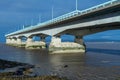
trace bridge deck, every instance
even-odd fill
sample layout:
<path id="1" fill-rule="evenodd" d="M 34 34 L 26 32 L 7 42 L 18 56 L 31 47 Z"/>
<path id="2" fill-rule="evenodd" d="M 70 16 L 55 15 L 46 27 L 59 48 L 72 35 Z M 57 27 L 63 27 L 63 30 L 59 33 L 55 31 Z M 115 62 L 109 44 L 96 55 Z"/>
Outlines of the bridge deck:
<path id="1" fill-rule="evenodd" d="M 34 26 L 30 26 L 28 27 L 17 31 L 6 35 L 4 36 L 8 36 L 20 33 L 27 31 L 28 31 L 42 27 L 44 27 L 48 25 L 50 25 L 64 21 L 77 17 L 83 15 L 89 14 L 91 12 L 95 11 L 108 7 L 119 4 L 120 6 L 120 0 L 113 0 L 106 2 L 102 4 L 89 8 L 81 11 L 77 10 L 71 12 L 63 15 L 55 18 L 51 20 L 41 23 L 38 24 Z"/>

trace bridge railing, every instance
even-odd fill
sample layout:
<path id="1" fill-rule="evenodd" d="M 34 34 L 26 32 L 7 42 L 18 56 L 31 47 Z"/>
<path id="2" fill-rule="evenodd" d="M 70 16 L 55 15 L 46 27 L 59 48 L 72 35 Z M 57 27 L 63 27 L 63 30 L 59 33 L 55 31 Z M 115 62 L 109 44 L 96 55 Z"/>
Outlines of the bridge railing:
<path id="1" fill-rule="evenodd" d="M 10 35 L 22 32 L 34 29 L 45 26 L 56 23 L 69 19 L 75 17 L 85 14 L 86 14 L 92 11 L 101 9 L 102 8 L 109 7 L 107 6 L 113 5 L 117 3 L 120 3 L 120 0 L 112 0 L 107 2 L 106 2 L 102 4 L 89 8 L 81 11 L 77 10 L 71 12 L 63 15 L 55 18 L 51 20 L 41 23 L 37 24 L 38 25 L 28 27 L 18 31 L 14 32 L 10 34 L 7 35 Z"/>
<path id="2" fill-rule="evenodd" d="M 73 17 L 87 13 L 91 11 L 95 10 L 106 7 L 110 5 L 115 4 L 119 2 L 120 2 L 120 0 L 112 0 L 107 2 L 106 2 L 102 4 L 89 8 L 81 11 L 77 10 L 71 12 L 63 15 L 55 18 L 51 20 L 47 21 L 43 23 L 41 23 L 35 26 L 42 26 L 47 25 L 58 22 L 68 19 Z"/>
<path id="3" fill-rule="evenodd" d="M 76 15 L 81 12 L 78 10 L 74 10 L 76 11 L 73 11 L 69 13 L 63 15 L 55 18 L 51 20 L 47 21 L 43 23 L 38 24 L 39 26 L 43 25 L 41 26 L 53 23 L 67 19 Z"/>
<path id="4" fill-rule="evenodd" d="M 117 3 L 120 3 L 120 0 L 113 0 L 106 2 L 102 4 L 89 8 L 81 11 L 81 14 L 87 13 L 91 11 L 97 10 L 101 8 L 104 8 Z"/>
<path id="5" fill-rule="evenodd" d="M 47 21 L 43 23 L 37 24 L 39 25 L 34 26 L 35 28 L 38 27 L 48 25 L 59 22 L 72 18 L 79 15 L 84 15 L 82 14 L 88 13 L 95 10 L 99 10 L 98 9 L 106 7 L 120 2 L 120 0 L 113 0 L 106 2 L 102 4 L 89 8 L 81 11 L 77 10 L 71 12 L 63 15 L 55 18 L 51 20 Z"/>
<path id="6" fill-rule="evenodd" d="M 80 12 L 79 10 L 74 10 L 76 11 L 73 11 L 64 15 L 58 17 L 53 19 L 52 22 L 57 22 L 71 18 L 74 16 L 78 15 Z"/>

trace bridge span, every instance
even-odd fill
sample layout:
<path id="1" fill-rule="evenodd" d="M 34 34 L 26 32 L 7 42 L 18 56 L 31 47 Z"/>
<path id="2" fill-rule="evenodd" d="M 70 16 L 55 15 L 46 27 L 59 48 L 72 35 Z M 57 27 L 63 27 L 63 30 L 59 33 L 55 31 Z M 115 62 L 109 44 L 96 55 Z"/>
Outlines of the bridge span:
<path id="1" fill-rule="evenodd" d="M 11 33 L 5 35 L 6 39 L 6 43 L 11 45 L 15 45 L 20 47 L 24 47 L 27 49 L 41 49 L 46 48 L 45 37 L 50 36 L 52 36 L 51 42 L 49 46 L 49 51 L 54 53 L 65 52 L 85 52 L 85 45 L 83 40 L 83 36 L 96 33 L 99 32 L 105 31 L 107 30 L 120 29 L 120 0 L 112 0 L 107 2 L 106 2 L 102 4 L 92 7 L 88 9 L 82 10 L 83 11 L 76 10 L 69 13 L 55 18 L 51 20 L 47 21 L 46 22 L 37 24 L 38 25 L 28 27 Z M 75 42 L 61 42 L 60 36 L 64 34 L 68 34 L 76 36 L 75 37 Z M 32 39 L 33 36 L 37 36 L 41 37 L 41 41 L 37 42 L 34 42 Z M 26 42 L 22 42 L 22 37 L 26 37 L 27 38 Z"/>

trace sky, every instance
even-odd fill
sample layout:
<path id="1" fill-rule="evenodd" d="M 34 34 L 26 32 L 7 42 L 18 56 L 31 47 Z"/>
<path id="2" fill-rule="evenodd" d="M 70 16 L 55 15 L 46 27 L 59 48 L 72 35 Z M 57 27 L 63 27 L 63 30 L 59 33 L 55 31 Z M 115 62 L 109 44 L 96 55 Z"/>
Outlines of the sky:
<path id="1" fill-rule="evenodd" d="M 0 42 L 5 42 L 5 37 L 4 35 L 11 32 L 21 29 L 23 26 L 24 25 L 26 26 L 35 25 L 41 22 L 44 22 L 51 19 L 52 17 L 52 7 L 53 5 L 53 10 L 54 18 L 70 12 L 74 10 L 75 10 L 75 0 L 0 0 Z M 112 31 L 108 31 L 91 35 L 87 36 L 85 36 L 85 39 L 110 39 L 112 38 L 120 40 L 120 30 L 114 30 Z M 110 0 L 78 0 L 78 8 L 79 10 L 83 10 L 99 4 L 109 1 Z"/>

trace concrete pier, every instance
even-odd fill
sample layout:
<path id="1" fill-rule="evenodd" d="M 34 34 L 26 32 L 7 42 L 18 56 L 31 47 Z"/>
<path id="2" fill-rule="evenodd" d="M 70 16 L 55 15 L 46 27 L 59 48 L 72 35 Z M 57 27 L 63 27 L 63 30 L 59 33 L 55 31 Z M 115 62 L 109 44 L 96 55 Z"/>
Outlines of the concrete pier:
<path id="1" fill-rule="evenodd" d="M 16 46 L 17 41 L 16 38 L 10 38 L 6 40 L 7 45 Z"/>
<path id="2" fill-rule="evenodd" d="M 23 47 L 23 49 L 26 45 L 26 42 L 22 42 L 21 38 L 17 38 L 16 45 L 18 47 Z"/>
<path id="3" fill-rule="evenodd" d="M 85 51 L 85 47 L 81 44 L 73 42 L 61 42 L 61 39 L 57 37 L 52 37 L 51 44 L 50 42 L 49 48 L 49 52 L 54 54 L 55 53 L 84 53 Z"/>
<path id="4" fill-rule="evenodd" d="M 9 45 L 16 47 L 25 47 L 26 43 L 21 41 L 21 38 L 13 37 L 15 38 L 7 38 L 6 40 L 6 44 Z"/>
<path id="5" fill-rule="evenodd" d="M 29 45 L 28 42 L 25 48 L 28 49 L 35 49 L 33 50 L 38 49 L 45 49 L 46 48 L 45 43 L 45 42 L 40 41 L 37 41 L 33 42 L 29 42 Z"/>
<path id="6" fill-rule="evenodd" d="M 60 37 L 57 37 L 53 36 L 49 45 L 49 48 L 48 49 L 50 53 L 84 53 L 85 51 L 85 46 L 83 40 L 81 36 L 75 36 L 75 42 L 62 42 Z M 22 38 L 20 37 L 7 38 L 6 41 L 7 44 L 17 47 L 25 47 L 25 49 L 34 50 L 39 49 L 37 50 L 42 49 L 46 49 L 45 37 L 43 36 L 41 36 L 41 41 L 33 41 L 33 38 L 32 40 L 33 37 L 27 37 L 27 38 L 26 42 L 22 42 Z"/>
<path id="7" fill-rule="evenodd" d="M 86 46 L 83 40 L 83 36 L 78 36 L 80 35 L 76 36 L 75 37 L 75 43 L 76 43 L 83 46 L 83 48 L 86 52 Z"/>
<path id="8" fill-rule="evenodd" d="M 6 44 L 10 44 L 11 42 L 11 38 L 6 38 Z"/>
<path id="9" fill-rule="evenodd" d="M 33 49 L 31 50 L 40 49 L 45 49 L 46 48 L 46 44 L 43 40 L 41 41 L 33 41 L 31 37 L 27 38 L 27 39 L 25 48 L 28 49 Z"/>

